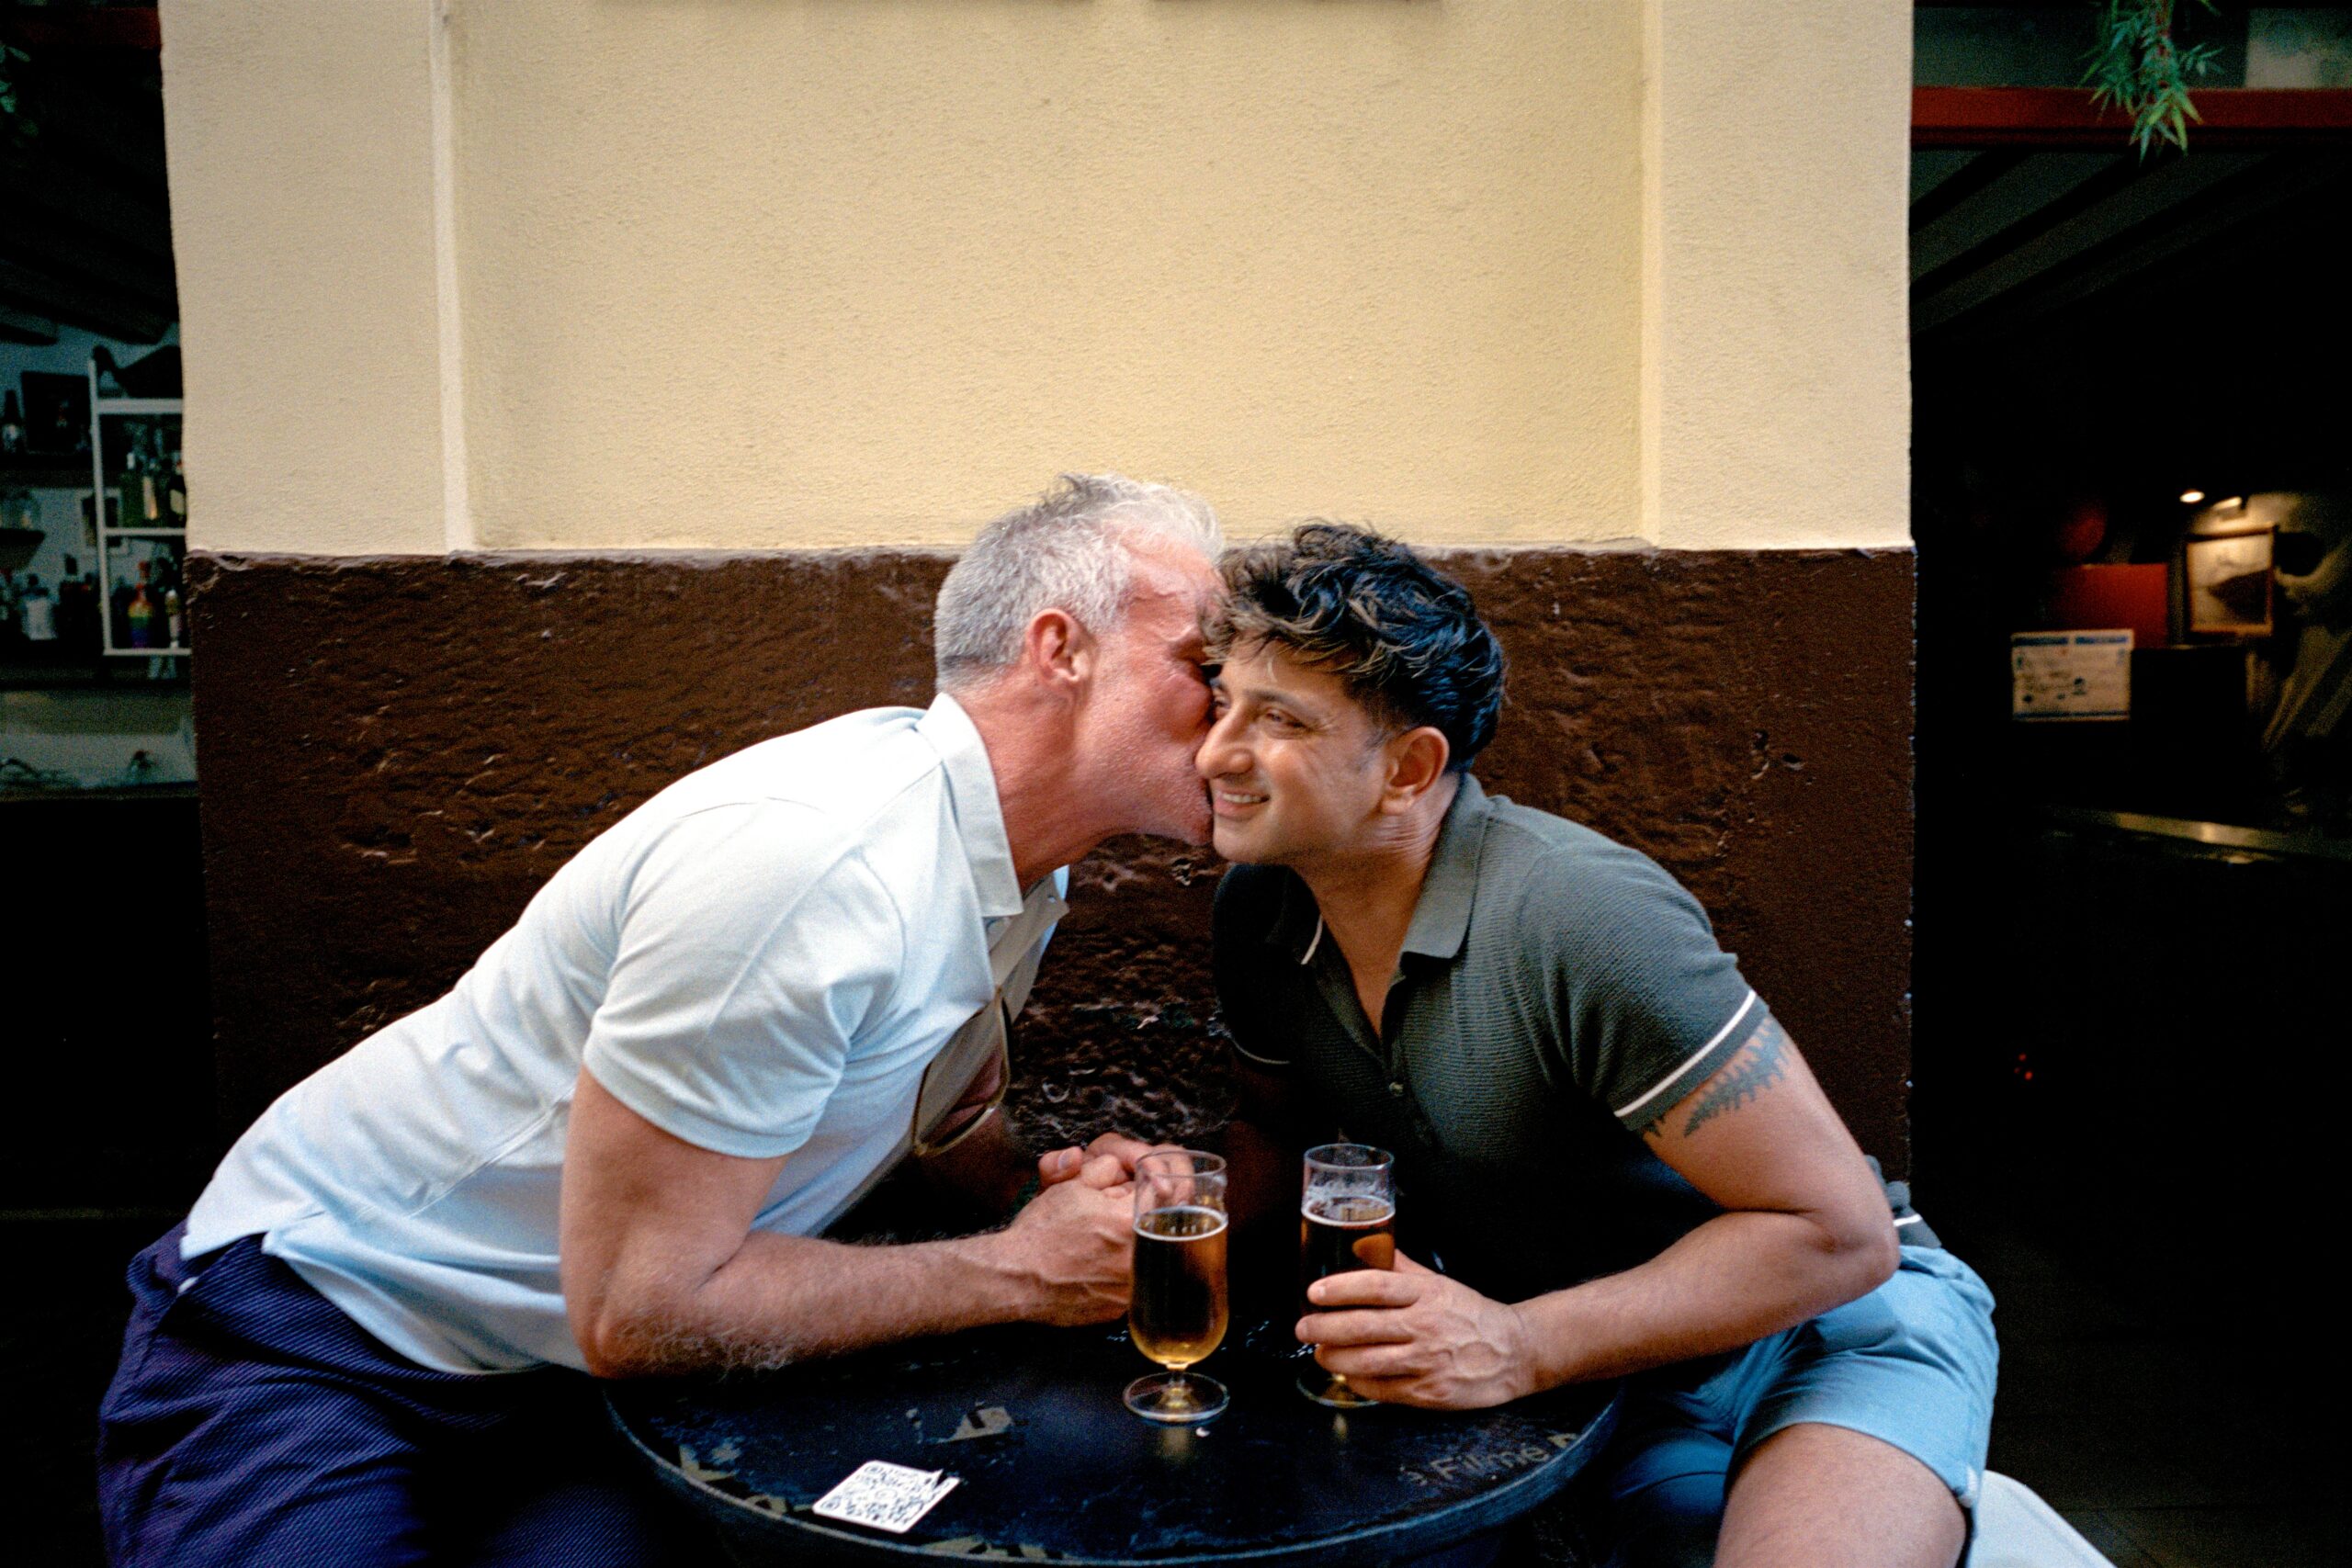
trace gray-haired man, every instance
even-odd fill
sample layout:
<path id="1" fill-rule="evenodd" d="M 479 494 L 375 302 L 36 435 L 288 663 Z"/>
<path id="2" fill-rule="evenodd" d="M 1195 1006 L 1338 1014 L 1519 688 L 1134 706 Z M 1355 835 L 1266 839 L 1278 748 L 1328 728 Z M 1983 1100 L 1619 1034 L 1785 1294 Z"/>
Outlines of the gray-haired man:
<path id="1" fill-rule="evenodd" d="M 101 1483 L 109 1548 L 117 1562 L 646 1562 L 663 1549 L 658 1526 L 600 1475 L 587 1378 L 766 1364 L 992 1321 L 1095 1322 L 1124 1310 L 1130 1235 L 1120 1147 L 1046 1155 L 1040 1197 L 1001 1233 L 931 1244 L 850 1248 L 816 1236 L 901 1158 L 991 1131 L 1005 1037 L 1060 910 L 1068 864 L 1115 832 L 1206 840 L 1209 808 L 1192 758 L 1207 728 L 1200 626 L 1219 541 L 1216 518 L 1195 497 L 1111 476 L 1080 477 L 986 527 L 941 590 L 935 634 L 941 694 L 929 710 L 869 709 L 757 745 L 675 783 L 580 852 L 446 997 L 375 1035 L 279 1100 L 234 1147 L 187 1219 L 132 1266 L 137 1307 L 102 1418 Z M 483 1510 L 465 1479 L 491 1444 L 505 1505 Z M 548 1461 L 544 1485 L 515 1478 L 526 1455 Z"/>

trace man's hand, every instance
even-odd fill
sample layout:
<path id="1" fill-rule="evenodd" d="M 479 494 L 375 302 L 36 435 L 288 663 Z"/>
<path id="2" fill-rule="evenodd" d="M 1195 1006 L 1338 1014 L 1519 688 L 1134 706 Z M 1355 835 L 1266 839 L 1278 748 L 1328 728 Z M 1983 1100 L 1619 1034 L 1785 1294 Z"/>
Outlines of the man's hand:
<path id="1" fill-rule="evenodd" d="M 1032 1204 L 1010 1228 L 993 1234 L 894 1247 L 865 1247 L 758 1230 L 752 1222 L 787 1160 L 733 1157 L 689 1145 L 638 1116 L 583 1070 L 574 1094 L 562 1179 L 560 1268 L 569 1321 L 587 1368 L 602 1377 L 671 1373 L 718 1367 L 765 1367 L 929 1334 L 1013 1321 L 1095 1322 L 1116 1315 L 1127 1299 L 1132 1238 L 1131 1196 L 1116 1156 L 1089 1160 Z"/>
<path id="2" fill-rule="evenodd" d="M 1453 1409 L 1482 1408 L 1508 1402 L 1532 1392 L 1525 1325 L 1516 1308 L 1488 1298 L 1397 1253 L 1395 1271 L 1360 1270 L 1330 1276 L 1310 1286 L 1309 1299 L 1322 1309 L 1300 1319 L 1295 1331 L 1300 1341 L 1319 1346 L 1316 1359 L 1364 1394 L 1385 1403 Z"/>
<path id="3" fill-rule="evenodd" d="M 1118 1134 L 1103 1134 L 1093 1140 L 1083 1151 L 1073 1146 L 1049 1152 L 1038 1159 L 1038 1173 L 1041 1189 L 1074 1179 L 1091 1160 L 1106 1156 L 1117 1159 L 1122 1170 L 1122 1179 L 1131 1179 L 1136 1164 L 1145 1155 L 1180 1147 L 1172 1145 L 1153 1145 Z"/>
<path id="4" fill-rule="evenodd" d="M 1127 1181 L 1128 1168 L 1114 1149 L 1079 1159 L 1058 1175 L 1047 1176 L 1041 1159 L 1041 1179 L 1050 1182 L 993 1241 L 999 1244 L 1003 1265 L 1013 1271 L 1031 1298 L 1029 1319 L 1066 1325 L 1110 1321 L 1126 1311 L 1131 1285 L 1133 1233 L 1133 1192 Z M 1075 1149 L 1056 1153 L 1076 1156 Z"/>

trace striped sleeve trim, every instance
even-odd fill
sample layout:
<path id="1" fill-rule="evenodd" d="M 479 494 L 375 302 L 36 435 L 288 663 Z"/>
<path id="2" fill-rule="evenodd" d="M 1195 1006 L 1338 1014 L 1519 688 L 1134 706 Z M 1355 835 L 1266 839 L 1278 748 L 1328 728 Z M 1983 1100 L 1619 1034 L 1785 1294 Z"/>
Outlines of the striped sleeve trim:
<path id="1" fill-rule="evenodd" d="M 1644 1094 L 1613 1112 L 1629 1130 L 1637 1130 L 1653 1122 L 1713 1074 L 1745 1042 L 1768 1014 L 1752 987 L 1737 1010 L 1703 1045 L 1691 1054 Z"/>

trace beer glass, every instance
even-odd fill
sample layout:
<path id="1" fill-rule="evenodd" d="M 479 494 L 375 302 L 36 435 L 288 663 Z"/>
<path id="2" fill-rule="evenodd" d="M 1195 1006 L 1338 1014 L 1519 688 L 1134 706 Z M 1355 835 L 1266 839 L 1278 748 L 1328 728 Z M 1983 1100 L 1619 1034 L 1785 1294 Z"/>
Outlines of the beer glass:
<path id="1" fill-rule="evenodd" d="M 1395 1166 L 1390 1153 L 1361 1144 L 1332 1144 L 1308 1149 L 1305 1155 L 1301 1213 L 1301 1312 L 1310 1314 L 1324 1310 L 1306 1299 L 1306 1287 L 1329 1275 L 1367 1269 L 1387 1270 L 1394 1267 Z M 1299 1378 L 1300 1391 L 1315 1402 L 1335 1409 L 1352 1409 L 1377 1403 L 1350 1387 L 1345 1378 L 1310 1361 Z"/>
<path id="2" fill-rule="evenodd" d="M 1220 1382 L 1188 1371 L 1219 1347 L 1228 1324 L 1227 1173 L 1221 1156 L 1182 1150 L 1153 1153 L 1137 1161 L 1134 1181 L 1135 1241 L 1129 1331 L 1134 1344 L 1146 1357 L 1169 1370 L 1135 1380 L 1125 1391 L 1126 1407 L 1148 1420 L 1175 1425 L 1206 1422 L 1226 1409 L 1228 1393 Z"/>

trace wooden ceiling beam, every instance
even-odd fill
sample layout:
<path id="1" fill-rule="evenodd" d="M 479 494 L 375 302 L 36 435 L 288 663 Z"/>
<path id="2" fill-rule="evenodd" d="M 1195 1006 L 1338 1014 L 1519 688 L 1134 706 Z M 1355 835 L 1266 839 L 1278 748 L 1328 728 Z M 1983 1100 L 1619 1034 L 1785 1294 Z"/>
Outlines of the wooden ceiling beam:
<path id="1" fill-rule="evenodd" d="M 169 266 L 173 256 L 168 207 L 144 191 L 92 178 L 69 178 L 54 168 L 31 167 L 20 170 L 0 165 L 0 209 L 21 216 L 24 220 L 83 230 Z"/>
<path id="2" fill-rule="evenodd" d="M 59 333 L 57 322 L 48 318 L 0 305 L 0 341 L 43 346 L 55 344 Z"/>
<path id="3" fill-rule="evenodd" d="M 110 290 L 79 280 L 65 279 L 0 259 L 0 306 L 44 316 L 126 343 L 147 344 L 158 341 L 175 318 L 169 312 L 150 308 Z"/>
<path id="4" fill-rule="evenodd" d="M 164 310 L 167 317 L 175 310 L 176 282 L 172 262 L 133 253 L 78 226 L 38 222 L 13 225 L 0 234 L 0 258 L 25 269 L 85 283 L 141 307 Z"/>

